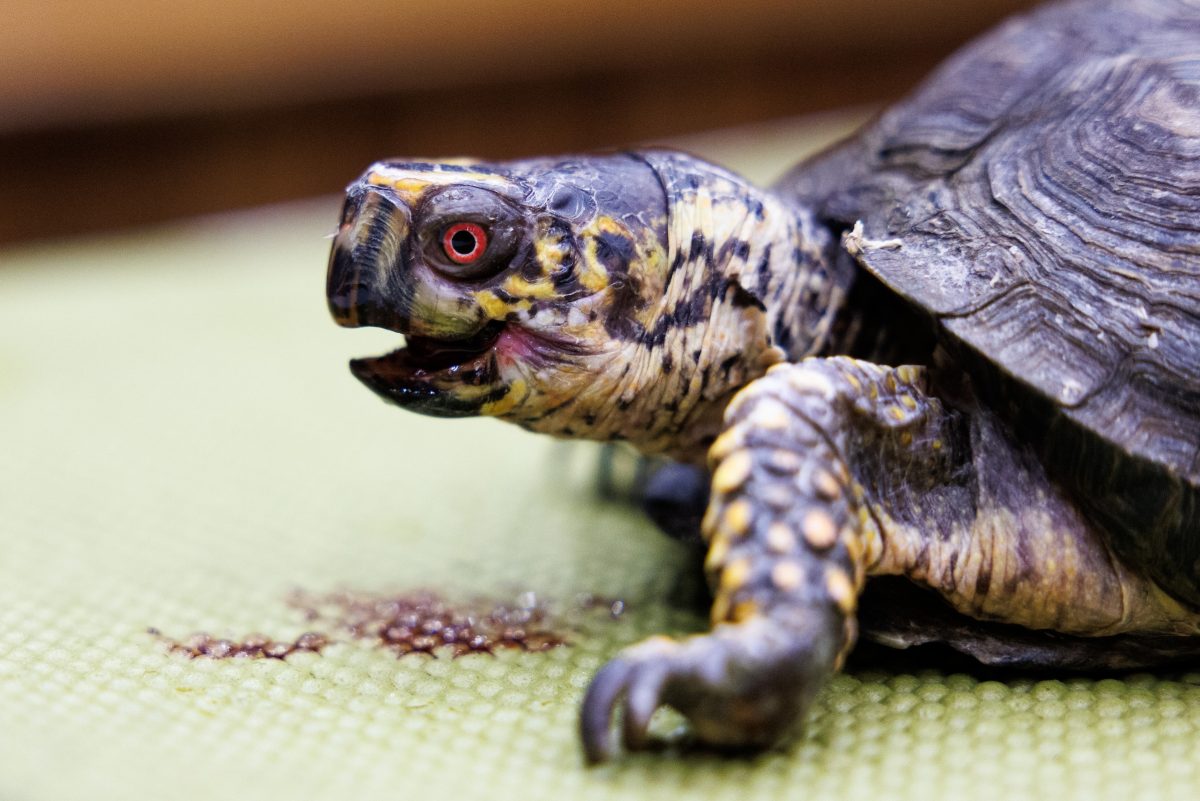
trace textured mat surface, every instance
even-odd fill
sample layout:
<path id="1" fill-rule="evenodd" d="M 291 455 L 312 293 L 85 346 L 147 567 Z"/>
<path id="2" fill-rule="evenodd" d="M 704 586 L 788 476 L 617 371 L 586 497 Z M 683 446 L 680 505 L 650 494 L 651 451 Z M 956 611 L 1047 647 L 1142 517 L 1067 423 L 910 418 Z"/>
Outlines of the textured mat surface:
<path id="1" fill-rule="evenodd" d="M 466 798 L 1013 798 L 1195 798 L 1200 787 L 1200 674 L 1000 681 L 934 668 L 911 674 L 886 666 L 837 677 L 819 697 L 805 736 L 788 750 L 745 761 L 702 755 L 638 756 L 595 771 L 582 768 L 575 733 L 576 708 L 589 677 L 616 649 L 649 633 L 695 630 L 704 620 L 678 603 L 685 554 L 624 507 L 597 500 L 588 489 L 596 452 L 537 439 L 491 421 L 435 421 L 388 409 L 349 377 L 344 361 L 394 346 L 388 333 L 337 331 L 326 318 L 322 296 L 326 240 L 335 202 L 207 222 L 136 237 L 15 251 L 0 255 L 0 799 L 22 801 L 227 797 L 323 799 Z M 314 624 L 284 601 L 293 590 L 382 592 L 439 586 L 447 596 L 512 599 L 527 591 L 568 604 L 582 591 L 627 602 L 618 620 L 587 613 L 563 649 L 437 659 L 396 655 L 352 640 L 280 660 L 219 660 L 172 654 L 146 628 L 181 637 L 199 629 L 218 636 L 294 637 Z M 678 725 L 668 714 L 658 722 L 662 733 Z"/>

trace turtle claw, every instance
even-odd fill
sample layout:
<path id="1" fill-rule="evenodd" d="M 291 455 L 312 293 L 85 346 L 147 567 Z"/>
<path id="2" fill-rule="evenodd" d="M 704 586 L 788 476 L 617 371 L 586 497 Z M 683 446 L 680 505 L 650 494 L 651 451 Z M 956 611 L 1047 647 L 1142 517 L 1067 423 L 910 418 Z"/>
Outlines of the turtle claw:
<path id="1" fill-rule="evenodd" d="M 648 642 L 638 647 L 628 649 L 621 655 L 604 665 L 591 682 L 582 706 L 581 719 L 581 732 L 586 761 L 591 765 L 606 761 L 615 755 L 611 734 L 611 723 L 618 706 L 622 708 L 624 746 L 629 750 L 644 750 L 648 744 L 648 726 L 653 713 L 661 703 L 660 697 L 663 683 L 667 677 L 669 662 L 650 656 L 642 656 L 636 652 L 652 642 Z"/>
<path id="2" fill-rule="evenodd" d="M 625 650 L 596 673 L 582 704 L 581 732 L 585 758 L 592 765 L 614 757 L 617 750 L 611 730 L 613 720 L 620 709 L 622 744 L 627 751 L 647 750 L 656 746 L 648 732 L 652 714 L 662 705 L 672 706 L 689 720 L 694 737 L 704 745 L 733 750 L 760 749 L 776 744 L 794 727 L 832 667 L 835 650 L 816 640 L 781 631 L 765 618 L 717 628 L 714 632 L 677 641 L 656 637 Z"/>

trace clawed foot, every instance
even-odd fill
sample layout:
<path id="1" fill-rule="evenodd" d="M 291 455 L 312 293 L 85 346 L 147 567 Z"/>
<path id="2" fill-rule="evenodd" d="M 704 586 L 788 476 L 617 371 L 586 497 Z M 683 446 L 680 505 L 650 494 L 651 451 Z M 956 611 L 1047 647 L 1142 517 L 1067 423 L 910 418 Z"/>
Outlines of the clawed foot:
<path id="1" fill-rule="evenodd" d="M 622 742 L 629 751 L 649 748 L 648 727 L 654 711 L 663 704 L 675 708 L 689 720 L 695 738 L 706 745 L 728 749 L 761 749 L 777 743 L 793 729 L 833 666 L 838 643 L 832 638 L 819 636 L 821 628 L 832 623 L 814 609 L 814 617 L 804 629 L 812 632 L 813 637 L 764 617 L 716 627 L 711 633 L 676 641 L 663 637 L 649 639 L 623 651 L 600 670 L 589 687 L 582 706 L 581 730 L 586 760 L 594 764 L 611 758 L 616 751 L 610 728 L 619 705 L 622 715 Z"/>

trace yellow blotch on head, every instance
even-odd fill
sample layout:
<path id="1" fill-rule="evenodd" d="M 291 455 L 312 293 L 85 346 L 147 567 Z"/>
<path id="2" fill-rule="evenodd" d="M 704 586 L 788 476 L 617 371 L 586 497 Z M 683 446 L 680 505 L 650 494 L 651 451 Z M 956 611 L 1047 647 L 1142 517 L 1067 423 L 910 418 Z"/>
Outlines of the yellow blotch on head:
<path id="1" fill-rule="evenodd" d="M 400 166 L 392 167 L 385 164 L 374 165 L 367 175 L 367 182 L 373 185 L 388 186 L 399 189 L 406 186 L 451 185 L 465 183 L 472 183 L 506 187 L 510 182 L 503 176 L 487 172 L 468 170 L 443 170 L 436 164 L 433 169 L 417 170 Z M 443 160 L 438 164 L 457 167 L 468 166 L 478 163 L 470 160 Z"/>
<path id="2" fill-rule="evenodd" d="M 548 239 L 544 236 L 539 236 L 535 242 L 535 256 L 545 271 L 550 271 L 562 265 L 566 251 L 558 242 Z"/>
<path id="3" fill-rule="evenodd" d="M 474 293 L 474 298 L 484 312 L 487 317 L 491 319 L 503 319 L 511 309 L 511 305 L 501 299 L 489 289 Z"/>
<path id="4" fill-rule="evenodd" d="M 590 291 L 597 292 L 606 288 L 610 282 L 610 278 L 597 253 L 599 235 L 607 233 L 627 238 L 631 235 L 617 220 L 609 216 L 603 215 L 593 220 L 581 233 L 586 242 L 583 254 L 582 264 L 578 273 L 578 279 L 581 285 Z"/>
<path id="5" fill-rule="evenodd" d="M 578 280 L 583 287 L 592 292 L 598 292 L 606 288 L 609 284 L 607 272 L 600 263 L 597 253 L 596 240 L 590 240 L 585 248 L 582 268 L 578 273 Z"/>
<path id="6" fill-rule="evenodd" d="M 550 280 L 546 280 L 544 275 L 541 279 L 530 282 L 518 274 L 512 274 L 504 282 L 504 290 L 511 295 L 525 299 L 553 299 L 559 297 L 560 293 Z"/>
<path id="7" fill-rule="evenodd" d="M 472 294 L 475 300 L 484 312 L 487 317 L 493 320 L 503 320 L 511 311 L 526 311 L 532 307 L 532 301 L 527 298 L 519 298 L 510 302 L 503 300 L 490 290 L 483 290 Z"/>

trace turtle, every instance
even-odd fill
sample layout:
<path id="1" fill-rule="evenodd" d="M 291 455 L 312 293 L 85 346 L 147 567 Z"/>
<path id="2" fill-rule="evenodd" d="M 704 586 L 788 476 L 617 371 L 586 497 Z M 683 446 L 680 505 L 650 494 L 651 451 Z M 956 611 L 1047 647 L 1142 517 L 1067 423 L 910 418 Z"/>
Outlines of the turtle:
<path id="1" fill-rule="evenodd" d="M 625 443 L 704 478 L 695 503 L 712 597 L 711 630 L 682 638 L 654 637 L 624 649 L 599 670 L 585 694 L 580 719 L 584 756 L 592 763 L 651 746 L 649 719 L 664 704 L 682 713 L 696 742 L 719 749 L 754 750 L 785 743 L 802 725 L 813 696 L 862 636 L 898 647 L 940 641 L 985 663 L 1070 668 L 1149 666 L 1200 655 L 1200 5 L 1194 0 L 1065 0 L 1010 18 L 951 56 L 916 89 L 844 140 L 800 162 L 768 189 L 690 154 L 653 147 L 510 161 L 390 159 L 374 163 L 348 188 L 329 264 L 326 300 L 341 326 L 377 326 L 404 334 L 405 346 L 387 355 L 351 361 L 352 373 L 385 400 L 416 412 L 443 417 L 490 415 L 553 436 Z"/>

